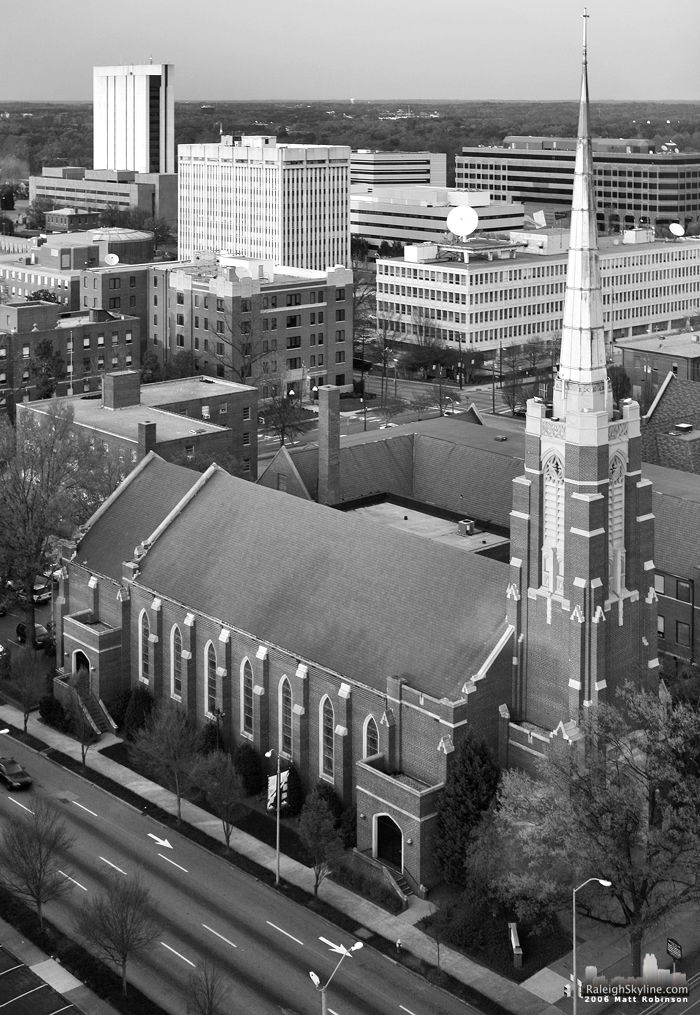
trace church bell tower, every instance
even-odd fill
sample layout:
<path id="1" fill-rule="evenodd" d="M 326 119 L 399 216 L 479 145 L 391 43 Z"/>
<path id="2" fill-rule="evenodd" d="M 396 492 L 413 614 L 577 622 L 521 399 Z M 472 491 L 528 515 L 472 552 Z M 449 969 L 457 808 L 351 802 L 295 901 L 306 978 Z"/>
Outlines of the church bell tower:
<path id="1" fill-rule="evenodd" d="M 653 555 L 654 525 L 651 482 L 641 477 L 640 405 L 630 399 L 614 410 L 607 376 L 590 131 L 587 64 L 587 17 L 584 11 L 582 78 L 560 363 L 555 385 L 552 417 L 548 419 L 544 402 L 532 398 L 527 405 L 525 473 L 514 481 L 511 520 L 511 579 L 508 589 L 508 614 L 515 631 L 517 649 L 513 661 L 512 718 L 549 730 L 579 717 L 583 709 L 614 698 L 615 689 L 629 680 L 648 689 L 658 685 L 657 637 Z"/>

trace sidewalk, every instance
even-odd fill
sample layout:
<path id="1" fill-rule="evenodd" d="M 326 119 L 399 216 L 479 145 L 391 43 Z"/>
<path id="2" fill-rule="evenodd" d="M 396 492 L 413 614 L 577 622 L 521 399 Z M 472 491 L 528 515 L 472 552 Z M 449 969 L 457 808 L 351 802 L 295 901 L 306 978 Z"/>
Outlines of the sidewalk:
<path id="1" fill-rule="evenodd" d="M 564 987 L 571 981 L 572 953 L 567 954 L 520 985 L 513 982 L 443 945 L 440 949 L 440 967 L 454 978 L 496 1001 L 515 1015 L 554 1015 L 571 1011 L 572 1001 L 564 996 Z M 412 896 L 407 910 L 396 916 L 326 879 L 319 888 L 319 897 L 361 925 L 360 937 L 375 933 L 394 943 L 400 938 L 402 949 L 437 967 L 437 949 L 434 940 L 416 928 L 414 924 L 434 910 L 432 904 Z M 578 920 L 577 966 L 582 972 L 586 965 L 596 965 L 599 971 L 614 975 L 629 968 L 629 948 L 626 931 L 602 927 L 592 921 Z M 118 741 L 112 734 L 105 734 L 87 757 L 88 767 L 99 772 L 171 814 L 176 814 L 175 796 L 170 792 L 100 754 L 100 750 Z M 234 827 L 231 838 L 232 849 L 271 871 L 275 871 L 276 855 L 272 848 Z M 695 914 L 681 914 L 669 926 L 669 934 L 683 940 L 684 956 L 700 958 L 700 928 Z M 47 744 L 80 761 L 80 747 L 77 742 L 32 718 L 28 722 L 28 731 Z M 199 807 L 182 800 L 182 819 L 218 841 L 224 843 L 221 822 Z M 283 854 L 280 859 L 280 877 L 313 895 L 313 871 Z M 20 710 L 3 704 L 0 708 L 0 720 L 22 729 L 23 720 Z M 661 967 L 665 953 L 665 934 L 644 945 L 644 953 L 654 951 Z M 683 970 L 691 973 L 690 963 L 684 963 Z"/>
<path id="2" fill-rule="evenodd" d="M 59 964 L 30 942 L 24 939 L 18 931 L 0 918 L 0 943 L 16 958 L 25 964 L 34 974 L 64 997 L 66 1001 L 86 1015 L 118 1015 L 115 1009 L 96 995 Z"/>

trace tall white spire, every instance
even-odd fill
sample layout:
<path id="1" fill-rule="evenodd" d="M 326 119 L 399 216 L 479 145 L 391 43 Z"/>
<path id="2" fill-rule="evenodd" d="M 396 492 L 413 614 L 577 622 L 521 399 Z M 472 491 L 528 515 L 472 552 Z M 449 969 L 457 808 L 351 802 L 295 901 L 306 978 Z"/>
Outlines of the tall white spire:
<path id="1" fill-rule="evenodd" d="M 559 374 L 554 393 L 554 415 L 564 419 L 568 403 L 570 408 L 599 410 L 606 407 L 607 382 L 602 303 L 596 223 L 594 180 L 590 127 L 587 68 L 587 11 L 583 11 L 583 44 L 580 104 L 572 205 L 566 289 Z"/>

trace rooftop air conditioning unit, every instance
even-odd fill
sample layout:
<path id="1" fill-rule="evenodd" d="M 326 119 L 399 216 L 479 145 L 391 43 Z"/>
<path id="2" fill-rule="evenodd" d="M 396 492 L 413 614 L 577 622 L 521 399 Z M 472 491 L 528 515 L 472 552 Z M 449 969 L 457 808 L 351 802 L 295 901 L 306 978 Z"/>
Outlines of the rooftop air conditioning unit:
<path id="1" fill-rule="evenodd" d="M 475 529 L 475 522 L 470 519 L 465 519 L 458 522 L 458 535 L 465 537 L 470 535 L 474 535 Z"/>
<path id="2" fill-rule="evenodd" d="M 676 434 L 690 434 L 693 430 L 693 424 L 689 423 L 678 423 L 674 425 L 674 430 Z"/>

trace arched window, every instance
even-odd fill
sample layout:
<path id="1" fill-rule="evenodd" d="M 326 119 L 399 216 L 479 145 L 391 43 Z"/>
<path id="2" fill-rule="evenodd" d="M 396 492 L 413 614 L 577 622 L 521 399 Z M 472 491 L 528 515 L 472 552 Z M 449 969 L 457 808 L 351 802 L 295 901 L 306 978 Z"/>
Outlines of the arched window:
<path id="1" fill-rule="evenodd" d="M 174 624 L 171 634 L 171 696 L 181 699 L 182 689 L 182 639 L 180 630 L 178 626 Z"/>
<path id="2" fill-rule="evenodd" d="M 320 724 L 320 775 L 333 779 L 334 774 L 334 712 L 331 700 L 326 696 L 321 703 Z"/>
<path id="3" fill-rule="evenodd" d="M 290 682 L 285 676 L 280 686 L 279 709 L 279 727 L 280 731 L 279 742 L 279 748 L 281 752 L 289 757 L 292 757 L 292 696 Z"/>
<path id="4" fill-rule="evenodd" d="M 147 613 L 143 610 L 140 617 L 139 630 L 139 679 L 148 684 L 150 680 L 150 668 L 149 645 L 150 628 Z"/>
<path id="5" fill-rule="evenodd" d="M 205 648 L 205 705 L 207 714 L 214 715 L 217 703 L 217 667 L 216 652 L 213 644 L 210 641 Z"/>
<path id="6" fill-rule="evenodd" d="M 565 492 L 563 464 L 557 455 L 551 455 L 544 464 L 543 475 L 544 524 L 543 529 L 542 564 L 542 584 L 552 592 L 563 593 L 564 567 L 564 518 Z"/>
<path id="7" fill-rule="evenodd" d="M 247 657 L 243 662 L 241 668 L 241 730 L 244 734 L 253 735 L 253 674 L 251 665 Z"/>
<path id="8" fill-rule="evenodd" d="M 365 723 L 364 738 L 364 758 L 371 757 L 379 753 L 379 741 L 378 728 L 373 716 L 369 715 Z"/>
<path id="9" fill-rule="evenodd" d="M 608 511 L 609 567 L 609 588 L 619 596 L 625 587 L 624 513 L 625 460 L 617 453 L 611 460 L 609 472 Z"/>

